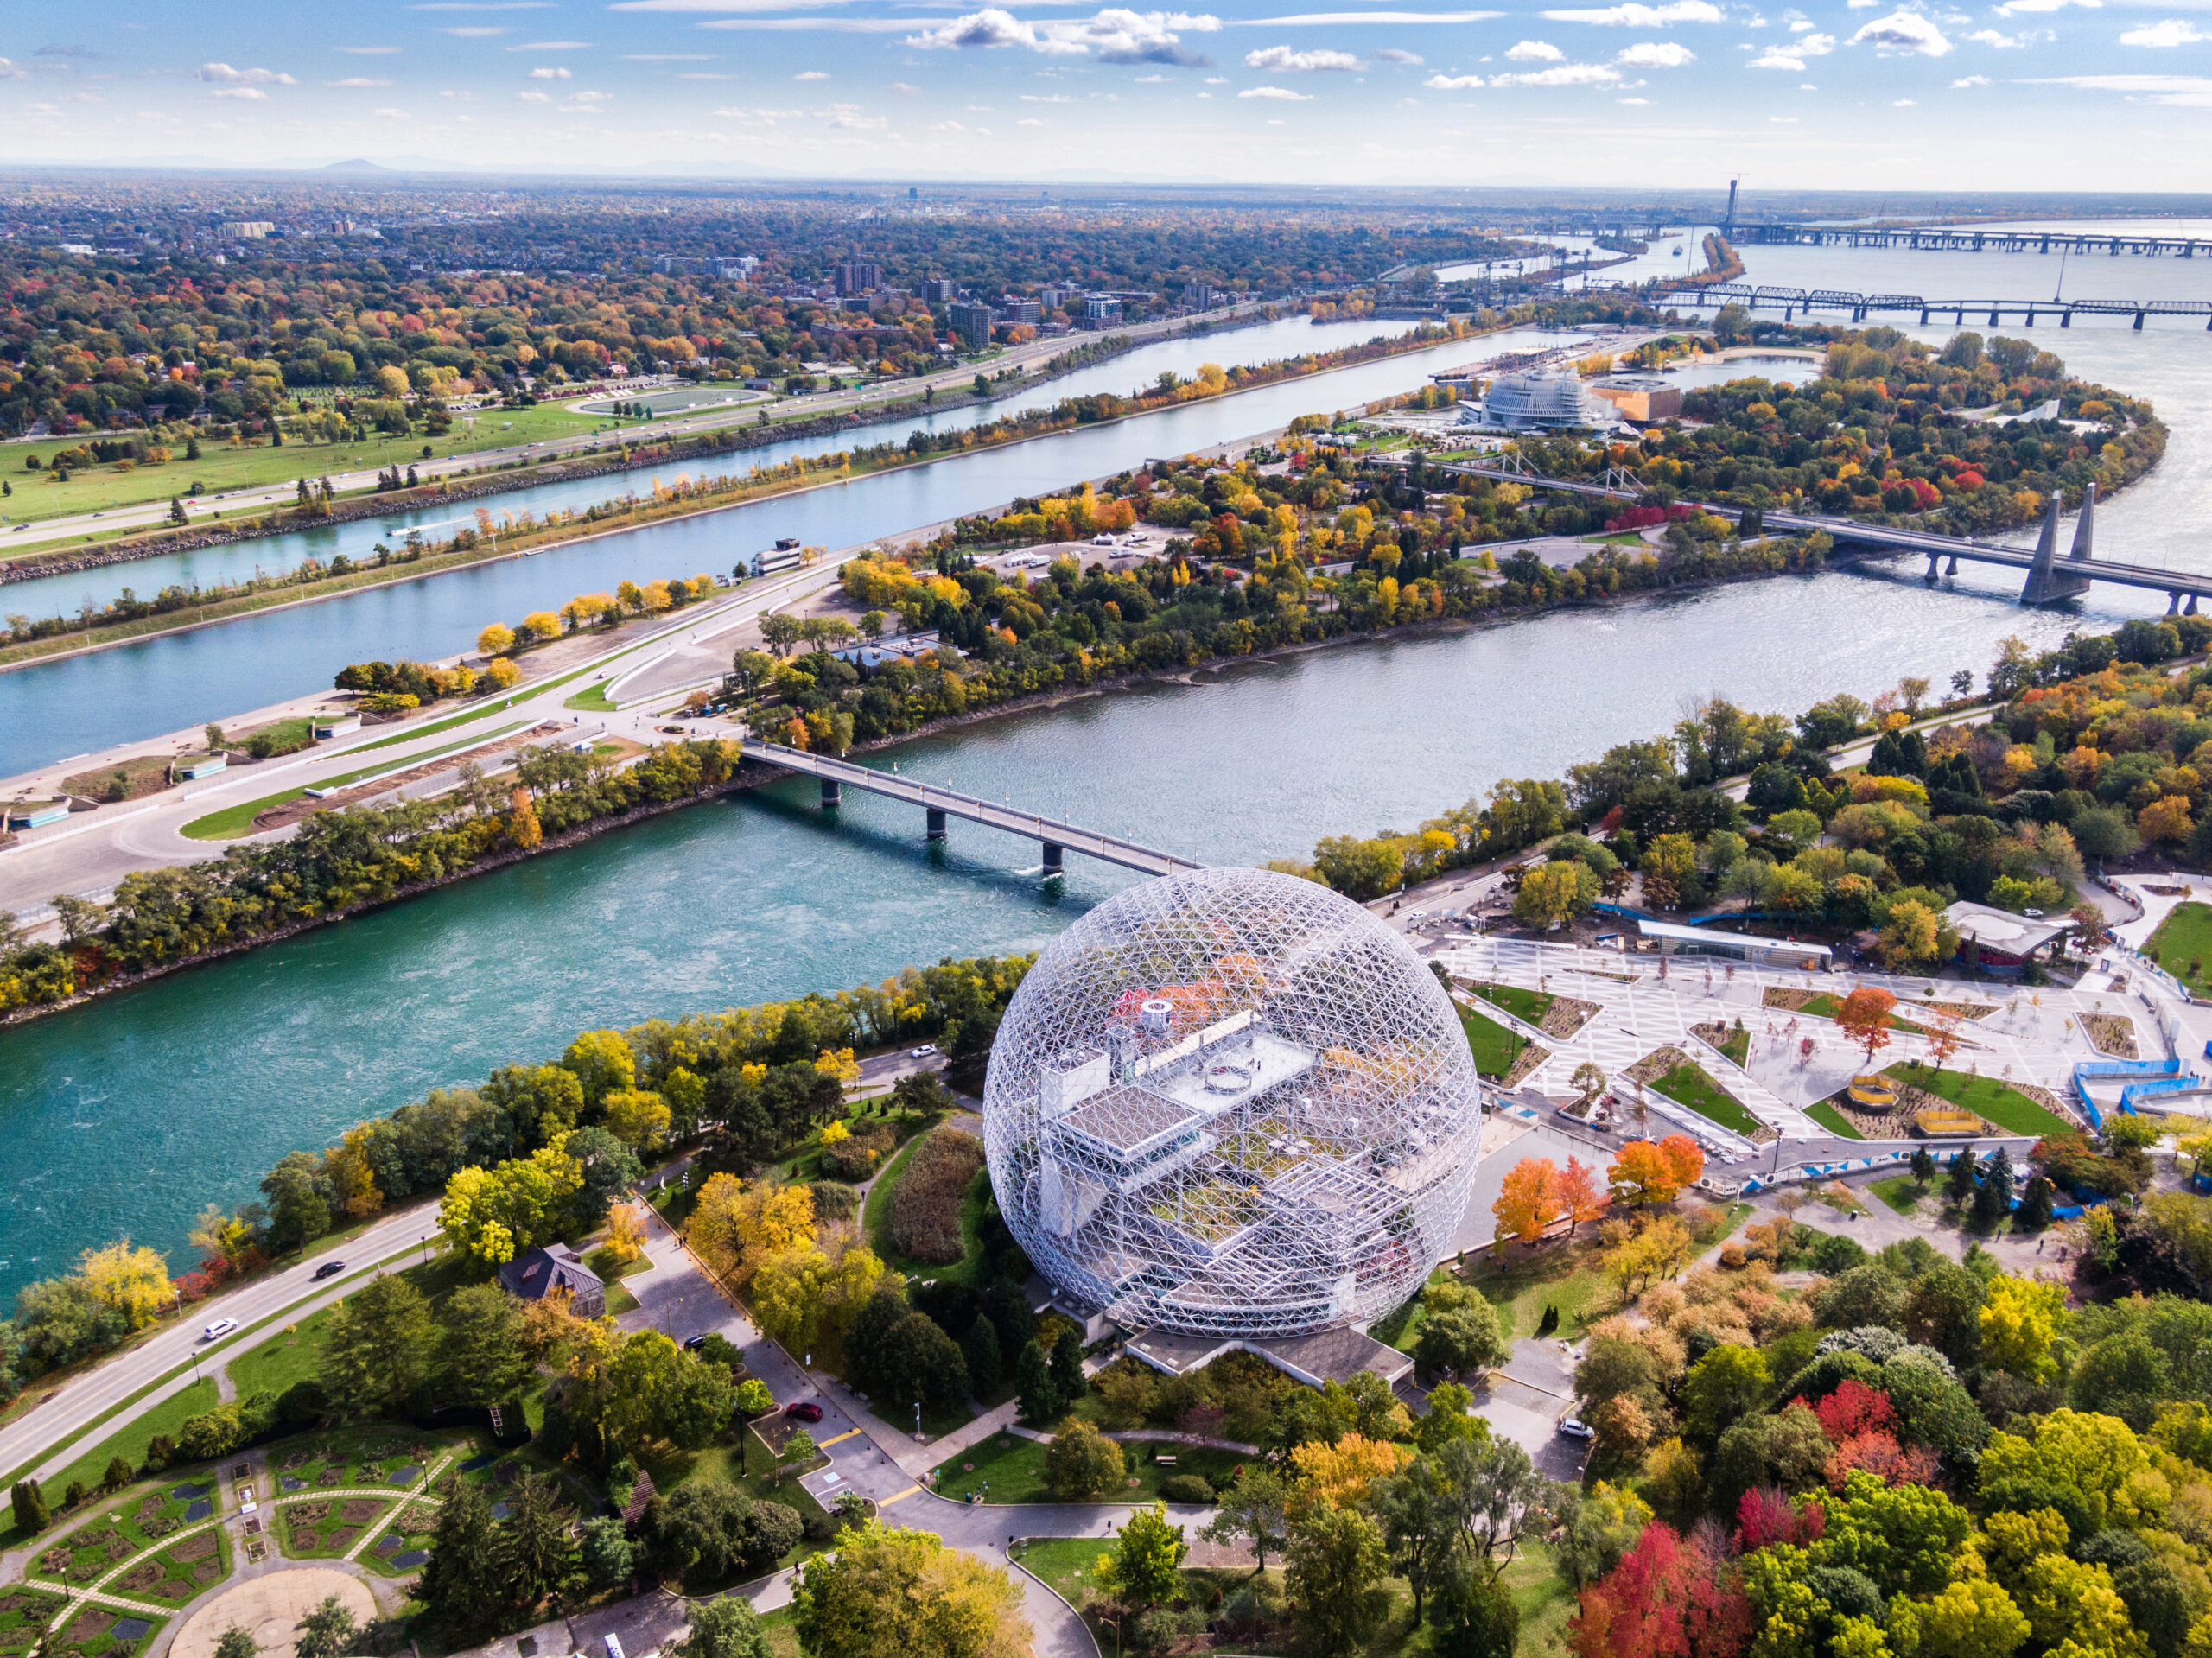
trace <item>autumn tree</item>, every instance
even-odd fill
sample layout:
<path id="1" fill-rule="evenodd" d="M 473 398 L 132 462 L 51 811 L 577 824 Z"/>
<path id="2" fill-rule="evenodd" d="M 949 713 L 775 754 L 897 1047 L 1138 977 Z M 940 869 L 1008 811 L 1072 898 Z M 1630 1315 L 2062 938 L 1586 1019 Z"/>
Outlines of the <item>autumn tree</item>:
<path id="1" fill-rule="evenodd" d="M 1560 1171 L 1548 1159 L 1531 1157 L 1519 1159 L 1505 1175 L 1499 1195 L 1491 1206 L 1500 1239 L 1515 1239 L 1532 1248 L 1539 1242 L 1556 1212 Z"/>
<path id="2" fill-rule="evenodd" d="M 1566 860 L 1537 866 L 1527 872 L 1514 899 L 1513 912 L 1516 918 L 1529 925 L 1546 928 L 1562 924 L 1589 910 L 1599 895 L 1599 878 L 1580 860 Z"/>
<path id="3" fill-rule="evenodd" d="M 1569 1237 L 1573 1236 L 1580 1225 L 1598 1220 L 1611 1203 L 1610 1193 L 1599 1184 L 1595 1166 L 1585 1166 L 1571 1155 L 1560 1175 L 1554 1197 L 1560 1210 L 1570 1219 Z"/>
<path id="4" fill-rule="evenodd" d="M 931 1532 L 887 1528 L 880 1520 L 841 1533 L 835 1551 L 817 1555 L 801 1566 L 793 1585 L 792 1622 L 801 1650 L 812 1658 L 878 1658 L 891 1653 L 904 1658 L 1027 1658 L 1033 1631 L 1022 1612 L 1022 1594 L 1007 1572 L 947 1546 Z"/>
<path id="5" fill-rule="evenodd" d="M 1886 966 L 1897 972 L 1923 969 L 1942 954 L 1942 925 L 1936 912 L 1915 899 L 1899 899 L 1891 904 L 1878 937 L 1878 948 Z"/>
<path id="6" fill-rule="evenodd" d="M 1839 1005 L 1833 1020 L 1838 1028 L 1865 1049 L 1866 1064 L 1871 1067 L 1875 1054 L 1890 1044 L 1890 1021 L 1897 1000 L 1892 993 L 1877 987 L 1861 986 L 1852 990 Z"/>
<path id="7" fill-rule="evenodd" d="M 1677 1133 L 1660 1141 L 1636 1140 L 1624 1143 L 1606 1172 L 1614 1198 L 1628 1207 L 1643 1207 L 1670 1203 L 1702 1176 L 1704 1153 L 1689 1136 Z"/>

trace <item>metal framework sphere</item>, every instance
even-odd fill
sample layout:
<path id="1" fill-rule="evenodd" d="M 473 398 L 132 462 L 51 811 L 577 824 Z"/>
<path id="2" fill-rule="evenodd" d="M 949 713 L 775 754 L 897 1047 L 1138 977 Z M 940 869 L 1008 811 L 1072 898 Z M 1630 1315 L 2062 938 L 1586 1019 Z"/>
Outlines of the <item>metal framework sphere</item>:
<path id="1" fill-rule="evenodd" d="M 1313 882 L 1257 869 L 1215 869 L 1145 881 L 1090 912 L 1047 948 L 1014 996 L 994 1041 L 985 1091 L 985 1137 L 993 1184 L 1008 1224 L 1033 1261 L 1056 1286 L 1130 1328 L 1262 1339 L 1372 1320 L 1411 1296 L 1449 1247 L 1476 1174 L 1481 1116 L 1479 1086 L 1461 1024 L 1438 980 L 1403 939 L 1363 908 Z"/>

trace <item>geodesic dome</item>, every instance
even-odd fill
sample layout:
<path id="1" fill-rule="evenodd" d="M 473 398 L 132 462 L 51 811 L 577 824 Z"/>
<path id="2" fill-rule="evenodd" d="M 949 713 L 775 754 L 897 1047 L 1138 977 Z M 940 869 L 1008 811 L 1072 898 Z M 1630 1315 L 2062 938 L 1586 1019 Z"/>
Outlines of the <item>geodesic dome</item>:
<path id="1" fill-rule="evenodd" d="M 1131 1328 L 1264 1338 L 1372 1320 L 1409 1298 L 1448 1248 L 1476 1174 L 1480 1123 L 1479 1087 L 1464 1030 L 1439 981 L 1404 940 L 1363 908 L 1315 883 L 1257 869 L 1216 869 L 1145 881 L 1089 912 L 1046 950 L 1007 1007 L 990 1056 L 983 1110 L 989 1168 L 1002 1213 L 1032 1261 L 1057 1286 Z"/>

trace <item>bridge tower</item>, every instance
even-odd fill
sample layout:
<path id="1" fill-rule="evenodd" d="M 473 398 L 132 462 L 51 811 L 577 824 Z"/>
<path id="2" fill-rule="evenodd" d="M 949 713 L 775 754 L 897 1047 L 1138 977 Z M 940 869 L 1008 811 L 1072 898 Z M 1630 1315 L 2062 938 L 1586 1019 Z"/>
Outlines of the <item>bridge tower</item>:
<path id="1" fill-rule="evenodd" d="M 2057 569 L 2056 554 L 2060 506 L 2059 498 L 2055 492 L 2050 502 L 2030 573 L 2021 595 L 2023 605 L 2044 605 L 2077 596 L 2089 590 L 2091 577 L 2075 569 Z M 2082 530 L 2077 529 L 2074 553 L 2066 562 L 2070 566 L 2087 558 L 2088 540 Z"/>
<path id="2" fill-rule="evenodd" d="M 1724 239 L 1732 242 L 1739 179 L 1731 179 L 1727 205 L 1721 229 L 1721 232 Z"/>
<path id="3" fill-rule="evenodd" d="M 2092 558 L 2094 534 L 2094 511 L 2096 498 L 2096 484 L 2093 480 L 2088 485 L 2076 522 L 2069 554 L 2069 562 L 2087 562 Z"/>

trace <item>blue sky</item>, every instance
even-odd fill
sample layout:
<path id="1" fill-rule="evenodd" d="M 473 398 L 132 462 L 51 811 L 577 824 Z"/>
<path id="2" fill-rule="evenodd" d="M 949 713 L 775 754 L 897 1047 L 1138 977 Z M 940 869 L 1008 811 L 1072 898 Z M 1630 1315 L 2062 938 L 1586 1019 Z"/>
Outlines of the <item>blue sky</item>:
<path id="1" fill-rule="evenodd" d="M 73 29 L 67 8 L 16 8 L 0 31 L 0 161 L 115 162 L 196 158 L 245 165 L 308 165 L 350 157 L 427 157 L 474 167 L 917 177 L 1020 177 L 1080 173 L 1280 182 L 1712 187 L 1738 173 L 1751 187 L 2212 189 L 2212 0 L 2011 0 L 1995 6 L 1884 0 L 1788 7 L 1734 0 L 1654 0 L 1543 9 L 1460 9 L 1451 0 L 1239 0 L 1184 12 L 1104 9 L 1090 0 L 435 0 L 416 4 L 113 6 Z"/>

